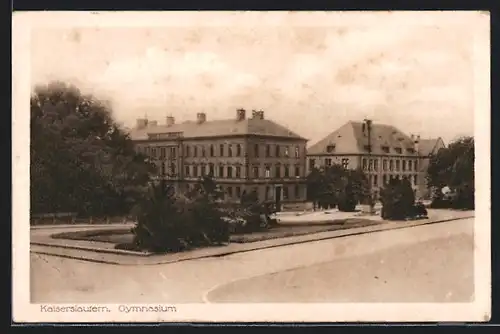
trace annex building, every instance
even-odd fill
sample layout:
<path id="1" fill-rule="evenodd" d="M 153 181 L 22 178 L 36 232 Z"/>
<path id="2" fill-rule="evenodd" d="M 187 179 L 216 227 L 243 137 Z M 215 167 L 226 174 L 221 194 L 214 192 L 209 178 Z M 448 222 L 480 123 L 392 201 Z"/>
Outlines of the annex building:
<path id="1" fill-rule="evenodd" d="M 373 193 L 377 196 L 381 188 L 393 178 L 407 178 L 411 183 L 417 197 L 425 199 L 429 195 L 425 178 L 430 156 L 445 146 L 442 138 L 432 139 L 420 139 L 420 136 L 408 135 L 395 127 L 390 125 L 371 123 L 369 132 L 367 123 L 350 121 L 345 124 L 309 148 L 307 154 L 307 170 L 308 174 L 314 167 L 328 166 L 335 163 L 351 169 L 362 168 L 369 178 Z"/>

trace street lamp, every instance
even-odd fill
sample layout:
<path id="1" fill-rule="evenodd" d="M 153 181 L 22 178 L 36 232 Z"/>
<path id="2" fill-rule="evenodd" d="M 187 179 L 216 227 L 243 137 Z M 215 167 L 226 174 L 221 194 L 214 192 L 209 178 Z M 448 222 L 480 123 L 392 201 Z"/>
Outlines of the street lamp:
<path id="1" fill-rule="evenodd" d="M 370 173 L 370 164 L 372 149 L 371 140 L 372 120 L 368 119 L 364 119 L 363 122 L 363 133 L 367 132 L 368 142 L 368 173 Z M 374 207 L 372 195 L 372 184 L 370 176 L 368 179 L 369 180 L 368 185 L 369 196 L 368 200 L 369 200 L 370 213 L 371 215 L 374 211 Z"/>

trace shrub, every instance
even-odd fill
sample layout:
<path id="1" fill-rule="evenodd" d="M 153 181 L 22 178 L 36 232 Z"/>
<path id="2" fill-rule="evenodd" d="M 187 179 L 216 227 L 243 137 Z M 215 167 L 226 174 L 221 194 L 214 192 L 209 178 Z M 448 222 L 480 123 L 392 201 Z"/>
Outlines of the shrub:
<path id="1" fill-rule="evenodd" d="M 394 220 L 402 220 L 414 216 L 415 208 L 414 204 L 415 198 L 411 185 L 408 180 L 402 179 L 404 180 L 392 179 L 386 187 L 381 190 L 381 196 L 382 206 L 381 215 L 383 219 Z"/>
<path id="2" fill-rule="evenodd" d="M 134 244 L 137 248 L 154 252 L 177 252 L 185 249 L 187 245 L 182 238 L 184 227 L 182 224 L 182 218 L 175 205 L 175 200 L 173 188 L 163 183 L 152 186 L 148 195 L 142 203 L 135 207 L 134 214 L 137 218 L 136 226 L 132 230 L 134 237 Z"/>
<path id="3" fill-rule="evenodd" d="M 137 223 L 133 230 L 135 248 L 156 252 L 176 252 L 184 250 L 189 247 L 196 247 L 229 242 L 229 226 L 222 218 L 222 214 L 212 193 L 207 192 L 203 187 L 199 187 L 197 191 L 192 193 L 190 197 L 176 197 L 173 188 L 163 181 L 158 184 L 152 186 L 149 194 L 142 203 L 138 205 L 134 211 L 137 218 Z"/>
<path id="4" fill-rule="evenodd" d="M 346 186 L 344 190 L 339 194 L 338 203 L 338 207 L 339 211 L 348 212 L 354 212 L 358 201 L 350 183 L 350 181 Z"/>

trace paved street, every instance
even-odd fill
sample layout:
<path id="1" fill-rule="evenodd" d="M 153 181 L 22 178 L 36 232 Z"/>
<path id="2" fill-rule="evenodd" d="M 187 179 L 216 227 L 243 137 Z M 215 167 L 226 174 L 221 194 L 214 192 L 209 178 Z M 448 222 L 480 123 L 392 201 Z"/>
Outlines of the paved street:
<path id="1" fill-rule="evenodd" d="M 467 219 L 409 228 L 339 238 L 236 254 L 222 257 L 201 259 L 161 265 L 123 266 L 101 264 L 35 254 L 31 254 L 32 282 L 32 302 L 102 302 L 115 303 L 148 302 L 180 303 L 187 302 L 423 302 L 468 302 L 473 294 L 473 219 Z"/>

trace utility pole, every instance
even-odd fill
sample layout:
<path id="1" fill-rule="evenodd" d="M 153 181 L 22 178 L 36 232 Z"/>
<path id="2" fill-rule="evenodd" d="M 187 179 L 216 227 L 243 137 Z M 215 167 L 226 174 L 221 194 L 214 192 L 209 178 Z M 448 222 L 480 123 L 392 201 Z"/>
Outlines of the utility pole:
<path id="1" fill-rule="evenodd" d="M 372 149 L 371 140 L 371 134 L 372 120 L 368 119 L 364 119 L 364 127 L 367 133 L 368 139 L 368 172 L 370 176 L 371 174 L 370 165 Z M 372 181 L 370 177 L 368 177 L 369 183 L 368 181 L 369 187 L 368 186 L 369 194 L 369 199 L 370 213 L 371 215 L 374 211 L 374 207 L 372 195 Z"/>

